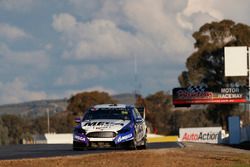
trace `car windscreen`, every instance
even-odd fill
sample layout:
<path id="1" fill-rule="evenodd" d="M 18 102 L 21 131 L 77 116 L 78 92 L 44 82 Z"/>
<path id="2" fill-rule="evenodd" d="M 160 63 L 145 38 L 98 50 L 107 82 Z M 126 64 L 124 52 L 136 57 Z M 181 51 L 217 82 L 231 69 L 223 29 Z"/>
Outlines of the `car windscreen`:
<path id="1" fill-rule="evenodd" d="M 129 111 L 125 109 L 113 108 L 102 108 L 100 109 L 92 109 L 88 110 L 83 119 L 84 120 L 103 119 L 115 119 L 130 120 L 130 115 Z"/>

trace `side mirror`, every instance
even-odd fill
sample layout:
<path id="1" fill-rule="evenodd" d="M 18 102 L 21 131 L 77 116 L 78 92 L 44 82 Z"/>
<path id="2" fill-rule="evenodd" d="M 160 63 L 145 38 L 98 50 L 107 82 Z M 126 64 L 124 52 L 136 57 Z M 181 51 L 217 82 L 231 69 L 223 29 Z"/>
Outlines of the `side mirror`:
<path id="1" fill-rule="evenodd" d="M 78 118 L 75 118 L 75 123 L 79 124 L 80 122 L 81 124 L 81 120 L 80 117 L 76 117 Z"/>

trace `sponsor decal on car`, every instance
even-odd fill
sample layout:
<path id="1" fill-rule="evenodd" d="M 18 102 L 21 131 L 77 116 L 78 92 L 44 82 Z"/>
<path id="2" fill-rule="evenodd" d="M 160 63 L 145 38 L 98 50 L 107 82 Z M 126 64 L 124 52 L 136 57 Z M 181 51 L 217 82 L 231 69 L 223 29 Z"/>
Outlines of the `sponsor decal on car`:
<path id="1" fill-rule="evenodd" d="M 86 141 L 86 138 L 82 136 L 74 135 L 74 139 L 84 142 Z"/>
<path id="2" fill-rule="evenodd" d="M 124 136 L 119 136 L 117 140 L 117 142 L 120 142 L 128 139 L 132 137 L 133 136 L 132 133 Z"/>
<path id="3" fill-rule="evenodd" d="M 114 140 L 116 144 L 124 142 L 126 142 L 133 139 L 134 136 L 133 133 L 130 132 L 122 135 L 116 136 L 118 137 Z"/>
<path id="4" fill-rule="evenodd" d="M 99 122 L 95 121 L 97 122 L 87 122 L 83 123 L 82 127 L 83 126 L 118 126 L 116 125 L 120 126 L 124 126 L 124 123 L 121 123 L 117 122 L 119 123 L 113 122 L 107 122 L 109 121 L 105 122 L 103 121 Z"/>

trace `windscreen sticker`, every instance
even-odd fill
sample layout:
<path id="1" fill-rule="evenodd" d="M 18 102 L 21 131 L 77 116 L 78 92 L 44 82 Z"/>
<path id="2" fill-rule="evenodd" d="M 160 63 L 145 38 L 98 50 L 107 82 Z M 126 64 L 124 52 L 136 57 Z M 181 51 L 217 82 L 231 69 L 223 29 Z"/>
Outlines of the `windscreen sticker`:
<path id="1" fill-rule="evenodd" d="M 124 115 L 128 115 L 128 111 L 121 111 L 121 114 Z"/>

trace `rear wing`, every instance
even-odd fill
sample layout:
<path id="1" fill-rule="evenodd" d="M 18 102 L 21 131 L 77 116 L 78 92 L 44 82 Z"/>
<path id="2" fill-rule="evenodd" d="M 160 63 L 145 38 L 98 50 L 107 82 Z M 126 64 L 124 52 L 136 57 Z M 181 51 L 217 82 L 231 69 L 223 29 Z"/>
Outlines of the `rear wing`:
<path id="1" fill-rule="evenodd" d="M 143 119 L 145 119 L 145 108 L 143 107 L 136 107 Z"/>

